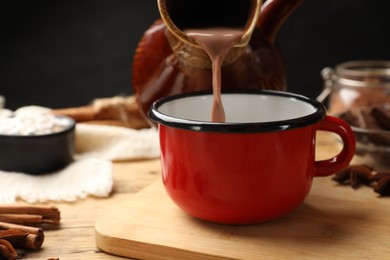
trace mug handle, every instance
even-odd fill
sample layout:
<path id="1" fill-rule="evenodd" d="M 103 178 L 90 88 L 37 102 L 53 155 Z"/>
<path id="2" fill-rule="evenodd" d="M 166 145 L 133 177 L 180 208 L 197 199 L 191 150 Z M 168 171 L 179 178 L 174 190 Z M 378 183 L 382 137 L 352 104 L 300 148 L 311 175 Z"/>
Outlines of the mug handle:
<path id="1" fill-rule="evenodd" d="M 354 134 L 350 126 L 344 121 L 338 118 L 332 116 L 326 115 L 326 117 L 321 121 L 318 129 L 316 130 L 321 130 L 335 133 L 340 136 L 343 142 L 343 147 L 339 154 L 329 159 L 325 160 L 316 161 L 316 171 L 315 176 L 328 176 L 336 173 L 344 168 L 349 164 L 353 157 L 355 153 L 355 148 L 356 144 Z"/>

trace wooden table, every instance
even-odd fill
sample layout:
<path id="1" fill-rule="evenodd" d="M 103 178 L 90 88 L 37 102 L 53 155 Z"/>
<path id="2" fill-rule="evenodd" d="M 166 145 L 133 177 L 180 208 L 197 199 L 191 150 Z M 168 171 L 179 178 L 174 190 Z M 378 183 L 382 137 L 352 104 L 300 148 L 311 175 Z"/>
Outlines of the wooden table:
<path id="1" fill-rule="evenodd" d="M 26 252 L 26 259 L 38 259 L 42 260 L 51 258 L 68 259 L 81 259 L 86 260 L 91 259 L 95 260 L 104 259 L 121 259 L 120 257 L 112 256 L 103 252 L 96 247 L 94 225 L 97 219 L 106 212 L 119 204 L 124 200 L 141 190 L 149 184 L 160 178 L 160 164 L 159 160 L 148 160 L 144 161 L 128 162 L 115 163 L 113 168 L 114 176 L 114 187 L 112 195 L 108 198 L 99 199 L 90 197 L 84 200 L 80 200 L 74 203 L 55 203 L 61 212 L 61 225 L 59 229 L 53 230 L 45 230 L 45 240 L 41 250 L 37 252 Z"/>
<path id="2" fill-rule="evenodd" d="M 56 206 L 60 209 L 62 217 L 60 228 L 55 230 L 45 230 L 45 241 L 41 250 L 37 252 L 27 252 L 27 259 L 46 259 L 50 258 L 69 259 L 122 259 L 121 257 L 113 256 L 103 252 L 96 247 L 94 225 L 97 220 L 108 211 L 113 209 L 147 186 L 160 178 L 160 164 L 159 160 L 150 160 L 145 161 L 114 163 L 114 190 L 111 197 L 104 199 L 89 198 L 73 203 L 57 203 Z M 364 188 L 357 190 L 353 190 L 349 187 L 335 187 L 334 197 L 338 198 L 343 191 L 348 196 L 355 196 L 353 200 L 369 200 L 374 203 L 379 202 L 378 206 L 386 207 L 390 207 L 390 198 L 379 198 L 374 194 L 370 188 Z M 340 145 L 336 142 L 332 135 L 325 133 L 319 133 L 318 140 L 318 150 L 317 154 L 318 158 L 328 158 L 333 155 L 340 149 Z M 325 187 L 329 188 L 337 185 L 328 177 L 323 178 L 316 178 L 313 185 L 313 189 L 320 190 Z M 389 243 L 390 239 L 390 225 L 381 235 L 381 237 L 387 237 L 387 241 L 381 241 L 381 243 Z M 349 257 L 348 251 L 344 251 L 342 258 Z M 286 253 L 290 260 L 295 258 L 287 252 Z M 383 216 L 390 218 L 390 216 Z"/>

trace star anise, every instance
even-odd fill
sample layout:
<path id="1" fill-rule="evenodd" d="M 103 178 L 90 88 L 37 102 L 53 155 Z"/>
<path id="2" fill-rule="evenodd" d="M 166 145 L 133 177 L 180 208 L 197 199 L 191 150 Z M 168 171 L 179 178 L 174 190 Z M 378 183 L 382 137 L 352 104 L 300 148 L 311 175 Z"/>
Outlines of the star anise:
<path id="1" fill-rule="evenodd" d="M 17 253 L 11 243 L 6 240 L 2 239 L 0 239 L 0 259 L 4 259 L 11 260 L 17 259 Z"/>
<path id="2" fill-rule="evenodd" d="M 373 177 L 374 177 L 372 168 L 366 165 L 360 164 L 362 165 L 350 165 L 348 166 L 344 169 L 335 174 L 335 175 L 332 179 L 340 184 L 346 185 L 350 185 L 352 188 L 356 189 L 360 187 L 362 185 L 367 185 L 369 186 L 373 181 Z"/>
<path id="3" fill-rule="evenodd" d="M 374 176 L 373 179 L 376 183 L 374 186 L 374 191 L 382 196 L 390 196 L 390 172 L 380 172 Z"/>

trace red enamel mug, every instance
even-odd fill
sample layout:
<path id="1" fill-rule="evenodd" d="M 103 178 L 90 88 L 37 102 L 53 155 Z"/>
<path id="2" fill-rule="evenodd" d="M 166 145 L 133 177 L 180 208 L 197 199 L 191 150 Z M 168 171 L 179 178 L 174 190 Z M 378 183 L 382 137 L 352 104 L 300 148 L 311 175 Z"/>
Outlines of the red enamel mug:
<path id="1" fill-rule="evenodd" d="M 162 177 L 166 191 L 179 208 L 196 218 L 223 224 L 249 224 L 263 222 L 277 218 L 293 210 L 305 200 L 311 188 L 313 177 L 332 175 L 348 165 L 355 152 L 355 142 L 354 135 L 349 125 L 340 119 L 327 115 L 326 110 L 321 103 L 306 97 L 286 92 L 270 91 L 233 91 L 222 93 L 222 100 L 226 116 L 226 123 L 216 123 L 210 122 L 213 97 L 211 93 L 191 93 L 167 97 L 154 102 L 149 111 L 149 116 L 159 127 L 161 153 Z M 340 152 L 329 160 L 315 161 L 316 132 L 320 130 L 333 132 L 340 136 L 344 146 Z"/>

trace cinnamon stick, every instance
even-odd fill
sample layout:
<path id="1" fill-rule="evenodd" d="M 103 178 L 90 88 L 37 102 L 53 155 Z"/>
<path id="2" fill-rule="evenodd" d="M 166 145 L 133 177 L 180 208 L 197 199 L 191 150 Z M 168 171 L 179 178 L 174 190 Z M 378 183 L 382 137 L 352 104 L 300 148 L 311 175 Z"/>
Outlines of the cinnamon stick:
<path id="1" fill-rule="evenodd" d="M 15 224 L 0 222 L 0 230 L 9 230 L 9 229 L 13 230 L 17 230 L 19 231 L 28 233 L 28 234 L 24 242 L 19 245 L 21 248 L 36 249 L 40 248 L 43 243 L 44 239 L 44 234 L 42 229 L 40 228 L 34 227 Z"/>
<path id="2" fill-rule="evenodd" d="M 96 117 L 96 113 L 93 107 L 94 106 L 88 105 L 90 106 L 83 106 L 71 108 L 67 108 L 57 109 L 53 110 L 53 113 L 57 115 L 61 115 L 66 116 L 73 118 L 76 122 L 80 122 L 94 120 Z"/>
<path id="3" fill-rule="evenodd" d="M 14 248 L 27 249 L 31 249 L 35 250 L 40 248 L 41 247 L 43 243 L 43 239 L 37 235 L 36 234 L 32 234 L 18 230 L 12 229 L 8 229 L 10 230 L 1 230 L 0 233 L 0 239 L 2 239 L 6 240 L 12 244 Z"/>
<path id="4" fill-rule="evenodd" d="M 22 242 L 25 242 L 18 245 L 20 248 L 37 250 L 37 249 L 41 248 L 42 245 L 44 241 L 44 239 L 43 235 L 41 236 L 34 234 L 28 234 L 26 239 Z"/>
<path id="5" fill-rule="evenodd" d="M 45 221 L 41 215 L 21 214 L 0 214 L 0 221 L 3 222 L 18 224 L 33 224 L 31 225 L 38 224 L 46 222 Z"/>
<path id="6" fill-rule="evenodd" d="M 53 206 L 44 206 L 24 205 L 0 205 L 0 213 L 22 213 L 37 214 L 41 215 L 45 217 L 59 216 L 60 213 L 57 207 Z"/>
<path id="7" fill-rule="evenodd" d="M 40 249 L 44 241 L 44 234 L 42 229 L 35 226 L 38 224 L 59 224 L 60 218 L 60 213 L 57 207 L 49 206 L 34 206 L 12 205 L 0 205 L 0 259 L 16 259 L 18 256 L 14 248 L 35 250 Z"/>
<path id="8" fill-rule="evenodd" d="M 69 108 L 55 109 L 51 112 L 56 115 L 61 115 L 73 118 L 76 122 L 89 123 L 100 123 L 106 122 L 111 124 L 116 121 L 119 121 L 121 126 L 137 129 L 150 128 L 151 125 L 141 111 L 137 102 L 135 96 L 129 96 L 125 97 L 116 97 L 96 99 L 91 105 Z"/>
<path id="9" fill-rule="evenodd" d="M 43 231 L 42 229 L 37 227 L 27 226 L 15 224 L 3 222 L 0 222 L 0 230 L 14 229 L 17 230 L 34 234 L 43 236 Z"/>
<path id="10" fill-rule="evenodd" d="M 0 221 L 5 222 L 19 224 L 45 224 L 43 223 L 58 225 L 60 221 L 60 212 L 57 207 L 51 206 L 32 206 L 10 205 L 0 205 Z"/>
<path id="11" fill-rule="evenodd" d="M 8 229 L 10 230 L 0 230 L 0 239 L 2 239 L 6 240 L 12 244 L 14 245 L 17 244 L 21 243 L 27 238 L 28 234 L 29 233 L 13 229 Z"/>

